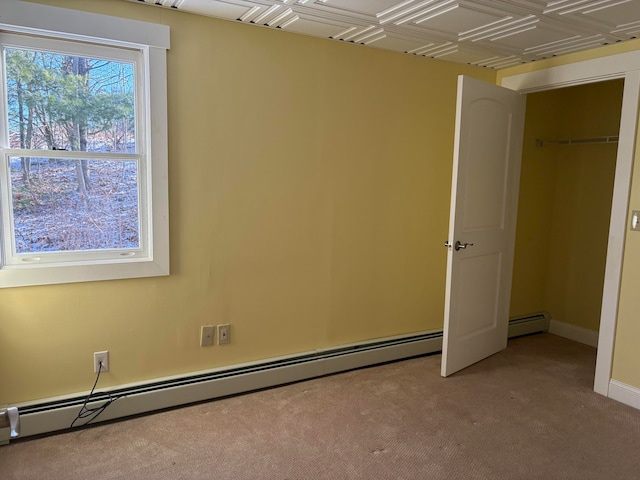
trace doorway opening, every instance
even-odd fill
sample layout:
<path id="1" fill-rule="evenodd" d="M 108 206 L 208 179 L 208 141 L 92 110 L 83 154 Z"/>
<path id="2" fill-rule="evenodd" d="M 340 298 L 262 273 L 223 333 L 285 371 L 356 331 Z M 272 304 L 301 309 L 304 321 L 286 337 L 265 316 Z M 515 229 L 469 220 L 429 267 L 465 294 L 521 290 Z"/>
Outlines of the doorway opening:
<path id="1" fill-rule="evenodd" d="M 624 87 L 614 187 L 605 272 L 605 280 L 602 298 L 602 307 L 600 319 L 594 388 L 596 392 L 634 406 L 640 409 L 640 396 L 629 393 L 626 387 L 612 380 L 613 358 L 621 287 L 623 256 L 625 245 L 632 174 L 638 124 L 638 106 L 640 102 L 640 72 L 636 69 L 640 58 L 640 51 L 624 52 L 563 65 L 553 66 L 545 69 L 499 77 L 498 83 L 504 87 L 523 93 L 535 92 L 614 79 L 624 79 Z"/>
<path id="2" fill-rule="evenodd" d="M 528 94 L 525 121 L 511 304 L 511 317 L 546 311 L 552 316 L 550 331 L 595 347 L 597 343 L 602 304 L 616 166 L 617 148 L 623 99 L 624 78 L 562 88 Z"/>

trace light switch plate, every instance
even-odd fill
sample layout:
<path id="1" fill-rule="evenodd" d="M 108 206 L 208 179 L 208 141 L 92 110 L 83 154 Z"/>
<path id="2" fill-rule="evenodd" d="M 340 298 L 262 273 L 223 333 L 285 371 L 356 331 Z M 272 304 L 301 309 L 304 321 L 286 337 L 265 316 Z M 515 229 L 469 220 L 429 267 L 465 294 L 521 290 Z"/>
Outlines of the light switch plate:
<path id="1" fill-rule="evenodd" d="M 640 210 L 634 210 L 632 211 L 631 222 L 631 230 L 638 231 L 640 231 Z"/>
<path id="2" fill-rule="evenodd" d="M 94 373 L 98 373 L 99 371 L 103 373 L 109 371 L 109 351 L 102 351 L 100 352 L 94 352 Z M 100 363 L 102 364 L 100 367 Z"/>

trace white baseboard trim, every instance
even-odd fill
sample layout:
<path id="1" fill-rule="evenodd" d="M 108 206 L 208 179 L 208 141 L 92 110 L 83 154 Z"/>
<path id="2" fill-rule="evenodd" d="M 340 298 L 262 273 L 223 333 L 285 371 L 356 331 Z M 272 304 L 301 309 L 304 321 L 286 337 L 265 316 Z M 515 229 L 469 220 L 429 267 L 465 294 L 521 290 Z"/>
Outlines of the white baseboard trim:
<path id="1" fill-rule="evenodd" d="M 640 410 L 640 389 L 637 388 L 612 379 L 609 383 L 609 397 L 615 400 Z"/>
<path id="2" fill-rule="evenodd" d="M 598 348 L 598 332 L 571 324 L 552 319 L 550 322 L 549 333 L 564 337 L 574 341 Z"/>

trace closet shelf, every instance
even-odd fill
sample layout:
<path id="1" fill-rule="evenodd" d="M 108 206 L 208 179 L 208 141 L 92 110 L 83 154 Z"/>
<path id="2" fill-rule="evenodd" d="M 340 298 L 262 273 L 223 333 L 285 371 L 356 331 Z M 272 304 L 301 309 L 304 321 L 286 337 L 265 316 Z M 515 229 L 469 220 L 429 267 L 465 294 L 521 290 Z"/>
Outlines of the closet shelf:
<path id="1" fill-rule="evenodd" d="M 618 143 L 619 136 L 601 136 L 599 137 L 578 138 L 560 139 L 549 139 L 551 140 L 536 139 L 536 147 L 540 148 L 541 147 L 551 145 L 570 145 L 583 144 L 606 143 Z"/>

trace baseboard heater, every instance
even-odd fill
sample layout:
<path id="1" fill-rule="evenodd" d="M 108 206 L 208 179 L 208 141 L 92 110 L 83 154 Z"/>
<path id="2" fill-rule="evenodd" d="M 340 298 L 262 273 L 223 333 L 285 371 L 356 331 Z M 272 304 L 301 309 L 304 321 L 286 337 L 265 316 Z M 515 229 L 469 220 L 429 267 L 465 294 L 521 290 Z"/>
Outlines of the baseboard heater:
<path id="1" fill-rule="evenodd" d="M 111 389 L 103 389 L 94 396 L 89 408 L 99 406 L 110 397 L 121 397 L 111 404 L 96 421 L 110 420 L 266 388 L 392 361 L 441 352 L 442 348 L 442 331 L 438 330 L 333 348 L 257 362 L 167 378 L 155 381 L 137 383 Z M 25 437 L 68 429 L 85 400 L 86 393 L 18 405 L 20 419 L 20 436 Z M 545 313 L 510 319 L 509 338 L 548 330 L 550 317 Z"/>

